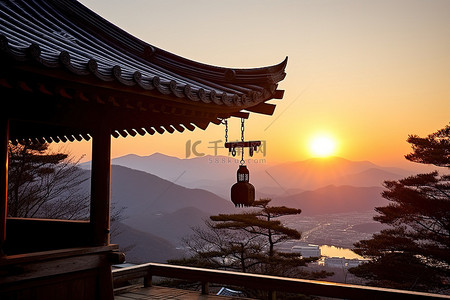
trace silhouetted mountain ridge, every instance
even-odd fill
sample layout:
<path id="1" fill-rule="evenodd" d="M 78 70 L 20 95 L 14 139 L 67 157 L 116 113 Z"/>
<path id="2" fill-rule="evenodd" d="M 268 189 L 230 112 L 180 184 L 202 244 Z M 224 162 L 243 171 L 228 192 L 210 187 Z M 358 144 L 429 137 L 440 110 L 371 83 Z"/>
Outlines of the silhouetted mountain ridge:
<path id="1" fill-rule="evenodd" d="M 134 247 L 128 256 L 135 261 L 153 260 L 162 261 L 177 254 L 176 247 L 182 246 L 181 239 L 192 234 L 191 227 L 200 226 L 212 215 L 243 211 L 235 208 L 229 199 L 230 188 L 236 180 L 237 163 L 219 160 L 220 164 L 213 161 L 211 157 L 188 159 L 179 159 L 158 153 L 147 157 L 129 155 L 116 159 L 120 162 L 156 170 L 163 170 L 167 176 L 172 176 L 172 181 L 164 179 L 144 171 L 118 165 L 111 165 L 111 199 L 116 207 L 125 207 L 121 238 L 116 240 L 124 247 L 134 243 L 140 245 L 142 240 L 145 246 Z M 381 182 L 399 175 L 366 161 L 354 162 L 339 158 L 331 158 L 326 160 L 315 159 L 272 166 L 268 165 L 249 165 L 251 181 L 260 195 L 267 196 L 273 199 L 272 205 L 283 205 L 302 209 L 302 214 L 298 217 L 322 214 L 329 214 L 346 212 L 373 211 L 374 207 L 385 205 L 387 201 L 381 197 Z M 181 186 L 178 182 L 188 174 L 190 180 L 198 186 L 205 183 L 212 189 L 220 190 L 224 194 L 223 198 L 209 191 Z M 158 257 L 144 257 L 146 248 L 154 247 L 151 252 L 161 253 Z M 147 165 L 143 164 L 147 158 L 151 162 Z M 352 186 L 370 184 L 375 186 Z M 194 168 L 193 172 L 189 169 L 190 165 Z"/>
<path id="2" fill-rule="evenodd" d="M 127 262 L 136 263 L 142 263 L 151 261 L 156 262 L 165 262 L 169 259 L 181 255 L 180 251 L 178 251 L 174 245 L 165 239 L 148 232 L 141 231 L 120 222 L 114 224 L 114 230 L 116 233 L 111 235 L 111 242 L 119 245 L 121 249 L 126 251 L 126 258 Z"/>
<path id="3" fill-rule="evenodd" d="M 191 227 L 200 227 L 204 225 L 204 220 L 209 218 L 212 213 L 206 213 L 199 208 L 193 207 L 185 207 L 171 213 L 141 214 L 137 214 L 123 221 L 123 222 L 132 227 L 146 232 L 150 232 L 155 235 L 162 237 L 177 246 L 182 246 L 181 239 L 188 236 L 192 233 Z M 225 211 L 223 212 L 218 212 L 215 214 L 226 213 Z"/>
<path id="4" fill-rule="evenodd" d="M 313 191 L 307 191 L 294 195 L 283 197 L 278 197 L 272 200 L 272 205 L 283 205 L 288 207 L 299 208 L 302 210 L 302 215 L 330 214 L 348 212 L 363 212 L 372 210 L 376 207 L 386 205 L 388 201 L 381 196 L 382 187 L 364 187 L 338 186 L 330 185 Z"/>
<path id="5" fill-rule="evenodd" d="M 259 158 L 247 162 L 250 173 L 250 182 L 255 186 L 258 197 L 273 197 L 286 194 L 289 190 L 314 190 L 332 184 L 337 185 L 349 185 L 362 187 L 381 186 L 383 181 L 387 179 L 397 179 L 408 176 L 411 172 L 397 168 L 382 167 L 367 161 L 352 161 L 337 157 L 328 158 L 313 158 L 305 160 L 274 165 L 266 161 L 259 163 Z M 173 182 L 184 187 L 204 189 L 212 192 L 224 198 L 229 199 L 229 189 L 235 182 L 236 171 L 239 164 L 239 159 L 225 156 L 207 156 L 182 159 L 157 153 L 147 156 L 140 156 L 131 154 L 113 159 L 112 163 L 153 174 L 159 177 Z"/>
<path id="6" fill-rule="evenodd" d="M 166 213 L 170 213 L 186 207 L 199 207 L 203 212 L 212 214 L 220 212 L 232 210 L 234 207 L 232 203 L 208 191 L 197 189 L 186 188 L 148 173 L 121 166 L 112 165 L 111 170 L 111 194 L 112 202 L 116 203 L 119 207 L 126 207 L 125 215 L 152 214 L 161 212 Z"/>
<path id="7" fill-rule="evenodd" d="M 280 185 L 288 187 L 294 187 L 301 188 L 305 190 L 312 190 L 332 184 L 336 185 L 371 186 L 381 186 L 382 180 L 379 179 L 384 176 L 394 178 L 401 178 L 402 175 L 394 174 L 368 161 L 352 161 L 342 158 L 334 157 L 328 158 L 314 158 L 303 161 L 282 164 L 268 168 L 265 172 L 273 177 Z"/>

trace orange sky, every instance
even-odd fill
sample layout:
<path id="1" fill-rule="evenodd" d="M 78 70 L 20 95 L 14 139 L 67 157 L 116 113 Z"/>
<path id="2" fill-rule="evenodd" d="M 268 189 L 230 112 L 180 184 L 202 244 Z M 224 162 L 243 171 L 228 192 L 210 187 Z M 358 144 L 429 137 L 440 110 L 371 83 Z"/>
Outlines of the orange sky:
<path id="1" fill-rule="evenodd" d="M 337 155 L 352 160 L 367 160 L 384 165 L 400 165 L 405 162 L 403 155 L 411 150 L 406 141 L 408 134 L 426 135 L 443 127 L 450 122 L 450 1 L 396 0 L 367 1 L 363 0 L 279 0 L 230 0 L 224 1 L 186 0 L 80 0 L 86 5 L 102 16 L 130 33 L 155 46 L 190 59 L 213 65 L 244 68 L 278 64 L 288 55 L 287 77 L 278 88 L 286 90 L 284 99 L 271 101 L 278 105 L 272 117 L 253 114 L 246 123 L 246 139 L 262 139 L 267 142 L 266 160 L 270 162 L 302 160 L 312 157 L 306 142 L 318 132 L 324 132 L 337 140 Z M 202 153 L 214 155 L 213 142 L 224 138 L 224 126 L 211 125 L 206 131 L 198 130 L 192 132 L 112 139 L 112 157 L 133 153 L 144 155 L 158 152 L 185 158 L 187 141 L 201 141 L 197 148 Z M 77 156 L 85 153 L 90 160 L 90 143 L 77 143 L 72 146 L 72 152 Z M 239 119 L 231 120 L 230 138 L 239 139 Z M 227 154 L 222 148 L 218 154 Z"/>

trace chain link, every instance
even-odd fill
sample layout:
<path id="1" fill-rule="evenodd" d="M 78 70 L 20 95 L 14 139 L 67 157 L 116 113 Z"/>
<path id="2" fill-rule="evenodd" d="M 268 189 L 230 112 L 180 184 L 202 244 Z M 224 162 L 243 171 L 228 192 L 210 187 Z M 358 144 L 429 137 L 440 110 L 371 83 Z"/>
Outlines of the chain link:
<path id="1" fill-rule="evenodd" d="M 228 123 L 226 118 L 224 121 L 225 127 L 226 125 L 225 132 L 225 143 L 229 142 L 228 141 Z"/>
<path id="2" fill-rule="evenodd" d="M 229 142 L 228 141 L 228 124 L 227 119 L 224 119 L 223 122 L 225 125 L 225 143 Z M 241 142 L 244 142 L 244 129 L 245 131 L 244 122 L 244 118 L 241 118 Z M 244 155 L 244 147 L 242 147 L 241 150 L 241 157 L 240 164 L 243 165 L 245 164 Z M 235 156 L 236 152 L 236 149 L 233 148 L 232 151 L 233 156 Z"/>
<path id="3" fill-rule="evenodd" d="M 241 118 L 241 141 L 244 142 L 244 118 Z M 244 155 L 244 147 L 242 147 L 241 150 L 241 159 L 240 164 L 243 165 L 245 164 Z"/>
<path id="4" fill-rule="evenodd" d="M 244 142 L 244 118 L 241 118 L 241 141 Z"/>

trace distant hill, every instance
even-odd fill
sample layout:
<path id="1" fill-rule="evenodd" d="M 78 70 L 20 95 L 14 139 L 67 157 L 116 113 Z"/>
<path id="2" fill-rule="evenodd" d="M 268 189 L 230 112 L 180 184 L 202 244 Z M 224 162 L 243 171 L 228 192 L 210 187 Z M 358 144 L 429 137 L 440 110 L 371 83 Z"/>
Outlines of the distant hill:
<path id="1" fill-rule="evenodd" d="M 175 246 L 168 241 L 162 238 L 146 232 L 137 230 L 120 222 L 115 224 L 115 231 L 118 233 L 111 236 L 111 242 L 115 244 L 119 244 L 120 249 L 125 249 L 126 257 L 126 261 L 132 263 L 142 263 L 151 261 L 154 262 L 165 262 L 169 259 L 180 256 L 181 252 L 176 250 Z"/>
<path id="2" fill-rule="evenodd" d="M 329 185 L 346 185 L 370 187 L 371 186 L 380 186 L 384 179 L 397 178 L 403 177 L 403 174 L 396 174 L 372 163 L 367 161 L 352 161 L 337 157 L 331 157 L 329 158 L 315 158 L 302 161 L 282 164 L 268 168 L 265 172 L 269 175 L 281 185 L 287 188 L 292 187 L 300 188 L 306 190 L 312 190 Z M 407 171 L 402 172 L 407 174 Z"/>
<path id="3" fill-rule="evenodd" d="M 112 159 L 112 165 L 119 165 L 146 172 L 167 180 L 172 181 L 179 185 L 190 188 L 196 188 L 210 191 L 226 199 L 229 199 L 231 186 L 236 182 L 236 174 L 239 164 L 239 159 L 231 156 L 208 156 L 196 157 L 189 159 L 182 159 L 165 155 L 160 153 L 155 153 L 148 156 L 140 156 L 132 154 Z M 250 177 L 253 184 L 258 187 L 269 187 L 272 191 L 270 195 L 283 192 L 273 181 L 267 182 L 267 178 L 259 179 L 253 178 L 253 174 L 260 173 L 269 166 L 264 163 L 253 163 L 247 165 L 251 173 Z"/>
<path id="4" fill-rule="evenodd" d="M 212 215 L 222 213 L 232 213 L 240 210 L 234 207 L 231 201 L 223 199 L 212 193 L 202 190 L 185 188 L 147 173 L 120 166 L 112 166 L 112 200 L 117 207 L 126 207 L 125 214 L 126 218 L 123 223 L 135 229 L 163 238 L 176 246 L 180 246 L 180 240 L 191 233 L 191 227 L 203 225 L 205 219 Z M 373 210 L 377 206 L 384 206 L 388 201 L 381 197 L 382 187 L 369 187 L 335 186 L 331 185 L 311 191 L 286 190 L 285 196 L 278 196 L 273 198 L 272 205 L 283 205 L 302 209 L 302 215 L 311 215 Z"/>
<path id="5" fill-rule="evenodd" d="M 121 166 L 112 165 L 111 170 L 111 196 L 112 202 L 119 207 L 126 207 L 125 215 L 132 216 L 140 214 L 171 213 L 183 208 L 190 207 L 197 207 L 206 213 L 213 214 L 230 211 L 234 209 L 234 204 L 210 192 L 203 190 L 186 188 L 148 173 Z"/>
<path id="6" fill-rule="evenodd" d="M 235 177 L 236 171 L 239 165 L 239 158 L 223 156 L 208 156 L 196 157 L 189 159 L 182 159 L 157 153 L 147 156 L 140 156 L 131 154 L 112 159 L 112 164 L 124 166 L 156 175 L 164 179 L 172 181 L 177 179 L 177 183 L 185 186 L 198 180 L 227 180 L 231 177 Z"/>
<path id="7" fill-rule="evenodd" d="M 248 163 L 250 174 L 250 182 L 255 186 L 258 197 L 270 197 L 292 195 L 292 190 L 312 190 L 331 185 L 348 185 L 362 187 L 380 186 L 385 179 L 399 179 L 412 173 L 398 168 L 382 167 L 367 161 L 352 161 L 337 157 L 325 158 L 313 158 L 307 160 L 273 165 L 268 162 L 256 163 L 261 158 L 257 158 Z M 132 154 L 113 159 L 111 163 L 146 172 L 188 188 L 196 188 L 210 191 L 223 198 L 229 199 L 231 185 L 235 183 L 239 160 L 232 157 L 222 156 L 207 156 L 184 159 L 168 156 L 160 153 L 156 153 L 148 156 L 140 156 Z M 89 163 L 85 163 L 83 167 L 89 167 Z"/>
<path id="8" fill-rule="evenodd" d="M 231 213 L 237 210 L 230 200 L 226 200 L 208 191 L 197 189 L 186 188 L 151 174 L 121 166 L 112 165 L 111 170 L 111 202 L 118 208 L 125 207 L 122 215 L 126 218 L 121 222 L 135 229 L 163 239 L 176 246 L 180 246 L 180 239 L 191 233 L 191 227 L 204 224 L 203 220 L 212 215 L 223 213 Z"/>
<path id="9" fill-rule="evenodd" d="M 182 246 L 182 238 L 189 236 L 192 232 L 191 228 L 200 226 L 200 227 L 204 225 L 204 220 L 209 218 L 209 216 L 213 214 L 203 212 L 200 208 L 190 207 L 186 207 L 171 213 L 143 214 L 137 214 L 123 221 L 126 224 L 141 231 L 148 232 L 163 238 L 176 246 Z"/>
<path id="10" fill-rule="evenodd" d="M 199 157 L 191 159 L 181 159 L 157 153 L 146 157 L 130 155 L 114 159 L 111 168 L 111 201 L 116 209 L 126 208 L 122 214 L 125 218 L 120 225 L 121 233 L 112 239 L 112 243 L 117 243 L 123 248 L 134 245 L 127 253 L 128 262 L 156 261 L 163 262 L 180 254 L 176 247 L 182 246 L 181 239 L 187 237 L 192 233 L 191 227 L 202 226 L 209 216 L 224 213 L 242 212 L 244 210 L 235 208 L 229 199 L 231 186 L 236 182 L 236 172 L 239 162 L 230 157 Z M 381 167 L 367 161 L 356 162 L 337 157 L 325 159 L 314 159 L 277 165 L 263 164 L 249 165 L 250 181 L 256 188 L 257 197 L 269 197 L 273 199 L 271 205 L 281 205 L 303 209 L 301 216 L 311 216 L 342 213 L 373 211 L 374 207 L 387 205 L 387 201 L 379 195 L 383 189 L 380 184 L 386 179 L 398 179 L 410 174 L 406 170 Z M 367 232 L 377 230 L 376 224 L 369 223 L 354 229 L 363 232 Z M 84 183 L 88 189 L 89 182 Z"/>
<path id="11" fill-rule="evenodd" d="M 362 187 L 377 186 L 381 186 L 384 181 L 389 180 L 397 180 L 405 177 L 405 176 L 384 170 L 384 169 L 371 168 L 355 174 L 346 175 L 339 178 L 332 184 L 337 185 L 348 185 Z"/>
<path id="12" fill-rule="evenodd" d="M 175 247 L 182 246 L 181 239 L 192 234 L 191 227 L 202 226 L 209 216 L 221 213 L 241 212 L 242 210 L 234 207 L 229 198 L 225 199 L 205 190 L 188 188 L 178 185 L 178 181 L 172 182 L 145 172 L 121 166 L 113 165 L 111 169 L 111 200 L 116 208 L 125 207 L 123 214 L 125 218 L 122 222 L 122 233 L 112 240 L 123 248 L 135 244 L 134 248 L 127 252 L 129 262 L 156 261 L 164 261 L 179 254 Z M 380 196 L 382 187 L 327 186 L 310 191 L 299 189 L 285 189 L 281 185 L 285 183 L 278 177 L 282 193 L 273 197 L 272 205 L 283 205 L 302 209 L 302 216 L 372 210 L 377 206 L 385 205 L 387 201 Z M 335 164 L 341 169 L 348 169 L 360 175 L 355 175 L 355 180 L 366 175 L 374 178 L 387 174 L 368 163 L 354 164 L 350 162 L 336 160 Z M 269 186 L 261 186 L 261 192 L 270 194 L 274 190 Z M 314 173 L 312 169 L 308 171 L 304 164 L 298 164 L 306 174 Z M 351 180 L 352 174 L 335 178 L 342 180 Z M 270 174 L 279 174 L 280 170 L 273 168 Z M 232 182 L 222 189 L 229 191 Z M 285 170 L 289 171 L 294 166 L 286 166 Z"/>
<path id="13" fill-rule="evenodd" d="M 307 191 L 291 196 L 274 198 L 272 202 L 273 205 L 282 205 L 302 209 L 302 215 L 307 215 L 330 214 L 348 212 L 362 212 L 372 210 L 376 207 L 386 205 L 388 201 L 380 196 L 382 189 L 381 187 L 363 187 L 341 186 L 333 186 L 329 186 L 312 191 Z"/>

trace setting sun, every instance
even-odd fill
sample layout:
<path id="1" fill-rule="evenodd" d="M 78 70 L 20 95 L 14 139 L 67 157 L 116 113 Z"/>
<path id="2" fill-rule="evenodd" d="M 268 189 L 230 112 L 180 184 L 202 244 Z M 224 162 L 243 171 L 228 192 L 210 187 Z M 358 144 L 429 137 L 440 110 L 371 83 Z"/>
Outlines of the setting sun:
<path id="1" fill-rule="evenodd" d="M 335 154 L 336 148 L 336 143 L 334 139 L 328 136 L 324 135 L 319 135 L 321 136 L 316 136 L 312 138 L 309 144 L 309 147 L 310 151 L 314 156 L 319 157 L 326 157 Z"/>

